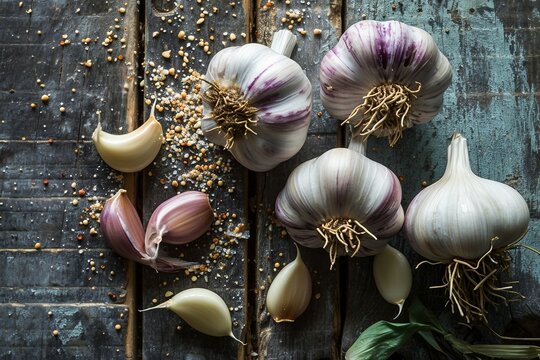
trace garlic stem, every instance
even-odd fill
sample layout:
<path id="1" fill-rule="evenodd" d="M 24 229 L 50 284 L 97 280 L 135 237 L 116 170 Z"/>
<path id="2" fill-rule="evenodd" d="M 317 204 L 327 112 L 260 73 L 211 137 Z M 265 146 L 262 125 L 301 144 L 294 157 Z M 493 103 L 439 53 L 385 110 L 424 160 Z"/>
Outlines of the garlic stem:
<path id="1" fill-rule="evenodd" d="M 290 58 L 297 41 L 296 37 L 291 31 L 287 30 L 281 30 L 274 33 L 271 45 L 271 49 L 280 54 L 286 56 Z"/>
<path id="2" fill-rule="evenodd" d="M 443 176 L 445 178 L 455 175 L 462 174 L 466 173 L 467 174 L 475 176 L 471 169 L 468 154 L 467 140 L 459 133 L 454 133 L 451 143 L 448 148 L 448 160 L 447 167 Z"/>
<path id="3" fill-rule="evenodd" d="M 366 152 L 368 137 L 360 134 L 355 134 L 353 131 L 353 135 L 349 143 L 348 149 L 351 150 L 355 151 L 365 156 Z"/>

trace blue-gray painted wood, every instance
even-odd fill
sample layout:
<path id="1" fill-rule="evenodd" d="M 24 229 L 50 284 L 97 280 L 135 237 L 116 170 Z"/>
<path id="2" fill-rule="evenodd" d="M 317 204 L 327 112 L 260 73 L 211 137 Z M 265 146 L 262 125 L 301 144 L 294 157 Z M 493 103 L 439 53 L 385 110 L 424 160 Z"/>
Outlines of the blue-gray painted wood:
<path id="1" fill-rule="evenodd" d="M 130 23 L 136 16 L 136 6 L 128 6 L 125 14 L 120 16 L 117 9 L 123 5 L 97 1 L 22 1 L 0 0 L 0 284 L 0 359 L 122 359 L 132 356 L 134 343 L 128 341 L 130 303 L 128 294 L 127 263 L 107 248 L 101 236 L 91 236 L 88 228 L 98 226 L 93 220 L 89 226 L 79 224 L 86 216 L 83 209 L 94 202 L 93 197 L 103 199 L 122 184 L 97 155 L 90 138 L 97 123 L 96 110 L 101 109 L 103 113 L 103 124 L 107 131 L 116 132 L 123 127 L 125 133 L 129 91 L 128 68 L 124 62 L 108 63 L 101 42 L 116 17 L 121 17 L 119 35 L 128 37 L 127 46 L 131 49 Z M 67 34 L 71 45 L 59 46 L 63 34 Z M 79 63 L 92 58 L 93 66 L 88 69 Z M 84 45 L 80 40 L 87 37 L 93 38 L 92 44 Z M 81 188 L 86 190 L 86 196 L 72 195 Z M 43 94 L 49 94 L 50 100 L 45 104 L 40 99 Z M 33 249 L 36 242 L 41 243 L 41 250 Z M 118 42 L 110 47 L 119 52 Z M 67 108 L 63 115 L 59 110 L 60 106 Z M 30 107 L 31 102 L 37 104 L 36 110 Z M 77 234 L 84 234 L 84 239 L 77 239 Z M 79 201 L 78 205 L 71 204 L 75 198 Z M 46 86 L 41 89 L 38 79 Z"/>

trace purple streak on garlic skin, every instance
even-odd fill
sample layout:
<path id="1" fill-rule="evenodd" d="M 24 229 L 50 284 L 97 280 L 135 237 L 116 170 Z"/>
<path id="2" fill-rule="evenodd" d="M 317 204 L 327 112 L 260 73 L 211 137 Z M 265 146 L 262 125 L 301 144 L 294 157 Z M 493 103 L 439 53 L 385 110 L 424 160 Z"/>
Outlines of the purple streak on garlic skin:
<path id="1" fill-rule="evenodd" d="M 162 254 L 156 254 L 155 259 L 151 261 L 145 247 L 143 226 L 136 210 L 127 197 L 126 190 L 120 189 L 115 195 L 106 201 L 100 219 L 100 228 L 107 243 L 116 253 L 125 258 L 131 260 L 153 267 L 156 271 L 171 272 L 176 272 L 197 264 L 192 262 L 188 262 L 170 257 Z"/>

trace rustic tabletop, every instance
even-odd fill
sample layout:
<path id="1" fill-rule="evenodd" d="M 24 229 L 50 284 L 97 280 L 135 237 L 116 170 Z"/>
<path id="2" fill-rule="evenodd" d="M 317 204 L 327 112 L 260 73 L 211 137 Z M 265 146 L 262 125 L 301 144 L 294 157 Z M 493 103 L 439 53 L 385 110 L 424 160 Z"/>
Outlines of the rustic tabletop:
<path id="1" fill-rule="evenodd" d="M 360 19 L 399 20 L 429 31 L 453 67 L 453 82 L 445 94 L 443 110 L 429 123 L 409 129 L 393 149 L 382 139 L 370 140 L 368 155 L 392 169 L 402 182 L 404 209 L 422 188 L 440 178 L 446 165 L 446 148 L 453 132 L 458 131 L 469 139 L 471 166 L 481 176 L 511 185 L 525 197 L 531 211 L 530 229 L 523 242 L 537 247 L 540 236 L 539 208 L 540 134 L 539 101 L 540 2 L 533 0 L 357 0 L 275 0 L 177 0 L 104 1 L 92 0 L 0 0 L 0 359 L 339 359 L 369 324 L 394 318 L 395 308 L 381 298 L 372 279 L 372 258 L 339 258 L 334 270 L 329 270 L 328 254 L 320 249 L 300 249 L 313 278 L 313 297 L 307 311 L 294 323 L 275 324 L 265 308 L 267 286 L 282 267 L 296 257 L 293 242 L 276 220 L 273 212 L 275 199 L 293 168 L 331 148 L 346 145 L 348 134 L 323 108 L 319 97 L 319 63 L 326 52 L 336 44 L 342 32 Z M 313 113 L 307 141 L 296 157 L 263 174 L 247 171 L 220 147 L 209 143 L 200 132 L 200 104 L 194 95 L 200 88 L 194 76 L 203 72 L 212 56 L 223 48 L 253 42 L 268 44 L 274 31 L 289 27 L 299 38 L 292 57 L 304 69 L 313 86 Z M 127 189 L 145 224 L 158 204 L 182 190 L 199 190 L 209 194 L 217 217 L 208 235 L 188 245 L 169 247 L 170 252 L 204 266 L 175 274 L 166 274 L 122 259 L 106 246 L 97 223 L 104 200 L 121 188 Z M 156 116 L 166 130 L 165 143 L 153 164 L 137 174 L 116 173 L 101 160 L 90 139 L 100 110 L 104 129 L 115 134 L 133 130 L 147 118 L 155 95 L 158 99 Z M 197 332 L 167 310 L 138 313 L 189 287 L 207 287 L 222 296 L 230 308 L 234 334 L 248 344 L 243 346 L 229 338 L 214 338 Z M 490 325 L 502 335 L 540 336 L 540 258 L 525 249 L 513 250 L 514 261 L 510 271 L 525 299 L 491 313 Z M 414 271 L 413 292 L 457 335 L 470 341 L 497 341 L 484 326 L 463 327 L 445 305 L 444 291 L 428 289 L 441 282 L 442 268 L 421 268 Z M 408 359 L 435 359 L 441 357 L 416 337 L 394 357 Z M 390 240 L 414 265 L 422 261 L 401 234 Z"/>

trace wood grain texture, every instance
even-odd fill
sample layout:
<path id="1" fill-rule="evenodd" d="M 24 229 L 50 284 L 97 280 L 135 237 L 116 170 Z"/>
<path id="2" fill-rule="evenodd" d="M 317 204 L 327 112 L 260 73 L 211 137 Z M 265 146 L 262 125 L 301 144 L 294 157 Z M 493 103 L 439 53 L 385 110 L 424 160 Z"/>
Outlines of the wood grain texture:
<path id="1" fill-rule="evenodd" d="M 320 60 L 331 44 L 336 42 L 341 32 L 341 1 L 312 1 L 307 5 L 299 6 L 293 2 L 289 7 L 280 2 L 268 10 L 262 9 L 266 1 L 258 1 L 257 22 L 258 42 L 269 45 L 274 31 L 284 28 L 281 18 L 288 18 L 287 12 L 304 11 L 301 24 L 295 24 L 293 31 L 297 37 L 297 47 L 291 57 L 303 68 L 313 87 L 313 105 L 312 120 L 305 145 L 295 157 L 268 172 L 257 175 L 257 229 L 256 270 L 257 301 L 255 318 L 257 325 L 257 352 L 260 359 L 334 359 L 338 357 L 341 328 L 340 283 L 340 271 L 338 266 L 334 271 L 329 270 L 328 254 L 321 249 L 311 249 L 300 247 L 303 259 L 312 274 L 313 288 L 313 296 L 310 304 L 304 314 L 293 323 L 275 323 L 266 310 L 266 294 L 272 280 L 283 266 L 293 260 L 296 255 L 293 239 L 282 234 L 284 228 L 276 225 L 274 214 L 274 207 L 276 196 L 283 188 L 291 171 L 301 163 L 320 155 L 329 149 L 339 145 L 336 133 L 339 129 L 336 122 L 327 115 L 320 102 L 318 76 Z M 322 30 L 321 36 L 315 36 L 312 31 L 317 28 Z M 299 29 L 305 29 L 306 35 L 300 36 Z M 280 264 L 280 268 L 275 267 L 276 262 Z"/>
<path id="2" fill-rule="evenodd" d="M 112 132 L 126 131 L 131 68 L 131 57 L 121 48 L 119 38 L 125 37 L 126 49 L 134 50 L 130 45 L 136 42 L 128 22 L 136 17 L 136 5 L 129 6 L 123 15 L 118 14 L 119 2 L 55 1 L 0 1 L 0 91 L 0 237 L 0 359 L 97 358 L 131 358 L 133 350 L 126 346 L 129 310 L 126 299 L 128 288 L 125 262 L 106 247 L 101 236 L 89 236 L 89 227 L 97 227 L 97 222 L 82 226 L 81 221 L 88 216 L 83 209 L 94 203 L 93 196 L 101 199 L 120 185 L 117 175 L 101 161 L 89 138 L 97 124 L 96 109 L 103 110 L 103 127 Z M 106 62 L 107 53 L 101 42 L 116 23 L 119 39 L 110 48 L 125 55 L 126 62 Z M 81 187 L 87 191 L 84 198 L 74 195 Z M 85 67 L 80 64 L 91 58 L 93 67 Z M 44 93 L 50 97 L 48 103 L 39 100 Z M 36 242 L 41 243 L 41 251 L 33 249 Z M 93 40 L 84 45 L 81 40 L 88 37 Z M 61 46 L 60 41 L 69 40 L 69 45 Z M 63 114 L 59 109 L 62 105 L 66 110 Z M 53 336 L 53 330 L 58 330 L 58 336 Z M 85 236 L 77 241 L 78 233 Z M 77 198 L 78 205 L 71 204 Z"/>
<path id="3" fill-rule="evenodd" d="M 539 39 L 538 26 L 538 4 L 528 1 L 427 1 L 402 2 L 393 10 L 394 1 L 349 1 L 346 12 L 347 26 L 359 20 L 363 13 L 367 18 L 381 21 L 395 19 L 422 28 L 430 33 L 449 60 L 453 69 L 453 83 L 446 93 L 444 107 L 432 122 L 406 131 L 402 140 L 391 150 L 383 139 L 371 139 L 368 156 L 386 165 L 402 178 L 404 209 L 422 188 L 422 182 L 432 183 L 440 178 L 446 165 L 446 148 L 453 131 L 461 132 L 468 140 L 472 170 L 480 176 L 507 183 L 515 188 L 527 199 L 531 212 L 530 232 L 522 242 L 538 247 L 537 233 L 538 221 L 538 150 L 536 145 L 538 137 L 538 79 L 537 64 L 538 52 L 534 45 Z M 529 298 L 521 302 L 513 303 L 509 309 L 503 307 L 490 314 L 491 326 L 500 333 L 511 332 L 521 328 L 521 336 L 537 336 L 540 324 L 538 320 L 538 284 L 540 280 L 539 258 L 528 251 L 521 249 L 513 252 L 514 262 L 511 277 L 521 282 L 516 288 Z M 360 292 L 349 293 L 342 347 L 343 351 L 347 350 L 363 329 L 379 319 L 390 320 L 396 310 L 378 295 L 371 276 L 371 259 L 349 261 L 349 290 L 362 283 Z M 440 284 L 443 269 L 427 267 L 415 270 L 412 294 L 417 296 L 442 318 L 453 331 L 471 341 L 497 341 L 481 326 L 470 331 L 463 327 L 456 326 L 458 318 L 446 309 L 442 312 L 445 301 L 443 291 L 428 290 L 428 286 Z M 427 354 L 425 343 L 416 342 L 399 353 L 406 358 L 437 358 L 436 354 Z M 400 235 L 391 243 L 405 253 L 412 265 L 423 259 L 413 252 L 405 240 Z"/>
<path id="4" fill-rule="evenodd" d="M 247 316 L 247 241 L 249 237 L 247 214 L 247 171 L 233 160 L 231 172 L 219 175 L 226 185 L 221 188 L 216 187 L 208 188 L 199 181 L 194 181 L 185 186 L 175 189 L 170 186 L 170 181 L 179 177 L 183 173 L 193 170 L 196 164 L 204 164 L 205 160 L 188 162 L 168 160 L 168 152 L 164 146 L 154 165 L 147 169 L 153 173 L 151 177 L 146 173 L 143 179 L 143 214 L 146 222 L 155 208 L 163 201 L 181 191 L 207 189 L 215 213 L 222 214 L 228 212 L 237 216 L 235 220 L 230 218 L 221 225 L 214 225 L 211 234 L 182 247 L 164 247 L 173 254 L 184 254 L 186 259 L 209 265 L 212 271 L 197 277 L 196 282 L 190 279 L 195 273 L 186 275 L 182 272 L 175 274 L 156 273 L 153 269 L 145 268 L 143 272 L 142 297 L 143 308 L 151 306 L 153 298 L 160 302 L 166 300 L 165 291 L 177 293 L 188 288 L 197 287 L 207 288 L 219 294 L 230 308 L 233 321 L 233 333 L 245 342 L 249 331 Z M 147 1 L 145 5 L 146 31 L 145 44 L 146 52 L 145 97 L 149 99 L 156 90 L 161 98 L 165 88 L 170 87 L 179 92 L 179 82 L 187 73 L 187 68 L 193 68 L 203 74 L 210 58 L 197 43 L 201 37 L 207 41 L 212 34 L 216 41 L 209 41 L 209 49 L 214 55 L 225 46 L 242 45 L 246 40 L 240 34 L 250 34 L 251 3 L 247 1 L 237 1 L 225 2 L 216 0 L 199 3 L 191 2 Z M 197 332 L 173 313 L 165 310 L 143 312 L 142 352 L 144 359 L 240 359 L 246 356 L 246 348 L 229 337 L 214 338 Z M 231 259 L 209 260 L 208 256 L 212 251 L 214 239 L 225 242 L 231 239 L 239 243 L 232 246 Z M 150 62 L 154 63 L 155 67 L 176 68 L 179 78 L 168 77 L 160 91 L 151 80 L 153 67 Z M 233 157 L 218 146 L 210 148 L 204 140 L 202 145 L 207 151 L 206 159 L 211 163 L 221 157 L 224 164 Z M 166 110 L 156 115 L 165 127 L 173 126 L 174 111 Z M 181 46 L 189 55 L 190 65 L 182 67 L 183 57 L 176 55 Z M 233 224 L 246 224 L 246 228 L 241 234 L 233 234 Z M 200 12 L 208 11 L 204 23 L 196 25 Z M 194 153 L 195 147 L 184 147 L 181 155 Z M 171 50 L 171 59 L 162 58 L 162 51 Z M 186 39 L 180 41 L 177 35 L 181 30 L 186 32 Z M 230 32 L 238 36 L 234 42 L 229 41 Z M 164 186 L 158 179 L 167 179 Z M 192 34 L 196 40 L 187 39 Z"/>

